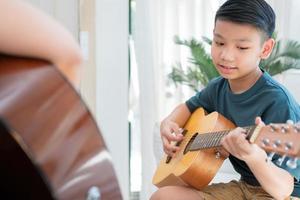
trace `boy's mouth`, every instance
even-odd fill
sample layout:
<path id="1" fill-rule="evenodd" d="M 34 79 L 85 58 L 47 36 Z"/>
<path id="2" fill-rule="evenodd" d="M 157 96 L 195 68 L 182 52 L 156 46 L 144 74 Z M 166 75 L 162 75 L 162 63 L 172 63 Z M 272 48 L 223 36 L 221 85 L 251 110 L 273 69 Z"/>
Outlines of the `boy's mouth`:
<path id="1" fill-rule="evenodd" d="M 229 74 L 238 68 L 236 67 L 225 65 L 218 64 L 217 66 L 219 69 L 221 73 L 225 74 Z"/>
<path id="2" fill-rule="evenodd" d="M 218 66 L 225 69 L 237 69 L 237 67 L 229 66 L 219 64 Z"/>

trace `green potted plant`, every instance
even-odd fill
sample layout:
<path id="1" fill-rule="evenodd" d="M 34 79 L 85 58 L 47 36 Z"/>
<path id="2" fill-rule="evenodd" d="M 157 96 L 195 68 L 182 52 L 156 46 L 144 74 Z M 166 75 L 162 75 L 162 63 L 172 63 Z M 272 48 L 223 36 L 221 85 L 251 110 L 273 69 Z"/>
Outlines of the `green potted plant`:
<path id="1" fill-rule="evenodd" d="M 212 40 L 206 37 L 202 37 L 202 41 L 198 41 L 193 38 L 189 40 L 183 40 L 176 36 L 175 35 L 174 40 L 176 44 L 185 46 L 189 48 L 191 52 L 192 57 L 188 58 L 190 65 L 184 71 L 180 63 L 178 63 L 172 67 L 172 72 L 168 75 L 170 79 L 174 82 L 176 86 L 179 84 L 186 85 L 195 91 L 198 91 L 202 86 L 206 86 L 209 81 L 219 75 L 213 64 L 210 54 L 206 52 L 205 45 L 212 45 Z M 272 52 L 268 59 L 260 61 L 260 67 L 269 73 L 273 76 L 281 73 L 287 70 L 292 69 L 300 69 L 300 42 L 293 40 L 277 40 L 276 34 L 272 37 L 275 39 L 276 43 Z"/>

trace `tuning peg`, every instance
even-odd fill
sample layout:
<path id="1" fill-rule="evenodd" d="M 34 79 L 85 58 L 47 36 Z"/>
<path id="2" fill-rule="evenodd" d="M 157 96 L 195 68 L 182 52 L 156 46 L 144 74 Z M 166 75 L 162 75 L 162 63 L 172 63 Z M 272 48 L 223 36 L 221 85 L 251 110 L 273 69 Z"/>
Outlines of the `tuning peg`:
<path id="1" fill-rule="evenodd" d="M 291 142 L 286 142 L 285 145 L 285 150 L 287 150 L 287 151 L 291 149 L 292 149 L 293 145 L 293 143 Z"/>
<path id="2" fill-rule="evenodd" d="M 268 154 L 267 159 L 268 161 L 272 161 L 272 159 L 275 154 L 276 153 L 272 152 Z"/>
<path id="3" fill-rule="evenodd" d="M 295 131 L 299 133 L 300 131 L 300 123 L 298 122 L 295 126 L 294 125 Z"/>
<path id="4" fill-rule="evenodd" d="M 286 155 L 284 155 L 280 157 L 276 162 L 277 165 L 281 166 L 286 157 Z"/>
<path id="5" fill-rule="evenodd" d="M 286 164 L 289 168 L 293 169 L 297 168 L 297 162 L 298 158 L 290 158 L 286 163 Z"/>
<path id="6" fill-rule="evenodd" d="M 287 133 L 289 130 L 289 126 L 286 125 L 281 127 L 281 132 L 283 133 Z"/>
<path id="7" fill-rule="evenodd" d="M 262 141 L 263 145 L 265 146 L 269 146 L 270 144 L 270 140 L 268 138 L 264 138 Z"/>
<path id="8" fill-rule="evenodd" d="M 287 124 L 292 125 L 294 124 L 294 121 L 290 119 L 286 121 Z"/>
<path id="9" fill-rule="evenodd" d="M 281 140 L 278 139 L 274 141 L 273 147 L 276 148 L 280 146 L 281 146 Z"/>
<path id="10" fill-rule="evenodd" d="M 271 122 L 270 127 L 272 132 L 275 132 L 278 128 L 278 126 L 272 123 Z"/>

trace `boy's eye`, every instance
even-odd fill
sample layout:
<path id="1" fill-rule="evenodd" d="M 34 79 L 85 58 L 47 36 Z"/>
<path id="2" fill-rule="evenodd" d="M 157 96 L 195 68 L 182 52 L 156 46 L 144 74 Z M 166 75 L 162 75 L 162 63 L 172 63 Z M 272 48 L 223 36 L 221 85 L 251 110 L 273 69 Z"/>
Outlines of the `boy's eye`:
<path id="1" fill-rule="evenodd" d="M 219 46 L 223 46 L 225 44 L 222 42 L 215 41 L 216 45 Z"/>
<path id="2" fill-rule="evenodd" d="M 249 47 L 236 47 L 241 50 L 245 50 L 249 49 Z"/>

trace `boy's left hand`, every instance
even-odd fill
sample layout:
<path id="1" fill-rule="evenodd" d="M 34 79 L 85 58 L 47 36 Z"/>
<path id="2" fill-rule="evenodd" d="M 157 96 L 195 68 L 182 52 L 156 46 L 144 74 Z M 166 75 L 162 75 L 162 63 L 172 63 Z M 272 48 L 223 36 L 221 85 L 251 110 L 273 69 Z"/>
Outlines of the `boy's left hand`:
<path id="1" fill-rule="evenodd" d="M 267 157 L 265 151 L 260 148 L 255 144 L 251 144 L 247 139 L 246 141 L 246 130 L 243 129 L 239 127 L 238 127 L 233 130 L 226 136 L 222 139 L 221 143 L 224 148 L 232 155 L 236 157 L 241 160 L 245 161 L 246 163 L 249 162 L 259 159 L 259 158 L 264 159 Z M 256 125 L 264 125 L 260 117 L 257 117 L 255 121 Z"/>

